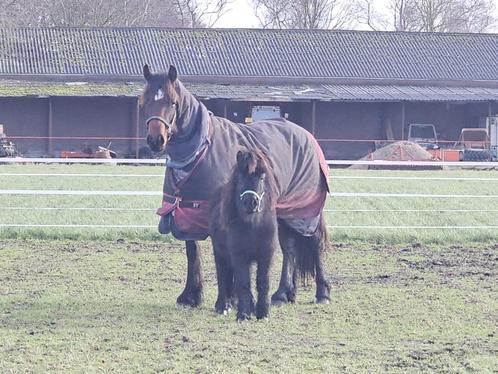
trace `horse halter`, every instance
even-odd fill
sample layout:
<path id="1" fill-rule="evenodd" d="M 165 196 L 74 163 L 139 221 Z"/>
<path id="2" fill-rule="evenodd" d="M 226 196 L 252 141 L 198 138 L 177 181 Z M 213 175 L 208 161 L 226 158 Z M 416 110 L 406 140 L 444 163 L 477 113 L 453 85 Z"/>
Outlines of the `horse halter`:
<path id="1" fill-rule="evenodd" d="M 252 195 L 256 197 L 257 203 L 257 207 L 256 212 L 261 212 L 262 210 L 261 204 L 262 202 L 263 197 L 265 193 L 264 190 L 261 194 L 261 195 L 256 192 L 253 190 L 246 190 L 240 194 L 240 200 L 242 200 L 245 195 Z"/>
<path id="2" fill-rule="evenodd" d="M 160 116 L 152 116 L 147 119 L 145 123 L 147 129 L 148 131 L 150 122 L 155 120 L 158 121 L 164 125 L 168 133 L 166 141 L 167 140 L 168 141 L 171 139 L 172 135 L 172 131 L 173 123 L 176 122 L 177 116 L 177 104 L 174 104 L 175 108 L 174 114 L 171 121 L 169 123 L 167 120 Z"/>

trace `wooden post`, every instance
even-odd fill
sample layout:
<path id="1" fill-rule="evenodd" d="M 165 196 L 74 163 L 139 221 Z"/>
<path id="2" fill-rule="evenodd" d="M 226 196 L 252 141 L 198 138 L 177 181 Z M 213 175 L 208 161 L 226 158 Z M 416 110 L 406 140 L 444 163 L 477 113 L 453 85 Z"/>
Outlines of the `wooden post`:
<path id="1" fill-rule="evenodd" d="M 402 104 L 401 109 L 401 140 L 405 140 L 405 101 L 402 101 L 401 104 Z"/>
<path id="2" fill-rule="evenodd" d="M 226 118 L 227 118 L 227 112 L 228 114 L 227 109 L 228 111 L 227 106 L 228 100 L 226 99 L 222 101 L 224 102 L 223 112 L 223 117 Z"/>
<path id="3" fill-rule="evenodd" d="M 139 145 L 140 127 L 139 129 L 140 123 L 139 125 L 140 117 L 140 109 L 139 102 L 138 98 L 135 98 L 134 112 L 135 120 L 135 150 L 135 156 L 138 160 L 139 156 Z"/>
<path id="4" fill-rule="evenodd" d="M 53 138 L 52 140 L 53 134 L 53 111 L 52 100 L 50 96 L 48 98 L 48 117 L 47 121 L 48 121 L 47 125 L 48 129 L 48 153 L 50 157 L 54 157 L 53 151 Z"/>
<path id="5" fill-rule="evenodd" d="M 312 119 L 311 128 L 311 132 L 316 138 L 316 100 L 312 100 Z"/>

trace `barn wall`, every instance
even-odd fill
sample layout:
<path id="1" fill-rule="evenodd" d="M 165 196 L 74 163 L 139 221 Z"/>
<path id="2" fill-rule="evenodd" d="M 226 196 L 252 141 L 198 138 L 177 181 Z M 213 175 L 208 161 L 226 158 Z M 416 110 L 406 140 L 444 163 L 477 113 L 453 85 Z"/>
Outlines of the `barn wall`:
<path id="1" fill-rule="evenodd" d="M 462 127 L 478 127 L 479 118 L 487 116 L 490 109 L 493 114 L 498 114 L 498 102 L 462 104 L 438 103 L 405 103 L 404 127 L 402 123 L 403 113 L 403 103 L 371 103 L 317 102 L 315 136 L 319 139 L 327 159 L 356 159 L 362 157 L 375 148 L 374 140 L 387 139 L 387 134 L 392 133 L 394 139 L 407 139 L 409 123 L 431 123 L 435 124 L 441 140 L 452 142 L 457 140 Z M 25 98 L 0 98 L 0 123 L 5 124 L 5 132 L 11 136 L 40 136 L 45 137 L 49 135 L 49 99 L 52 104 L 52 136 L 136 137 L 137 127 L 137 99 L 120 97 L 73 97 Z M 288 113 L 288 119 L 312 131 L 312 102 L 226 102 L 227 117 L 234 122 L 242 122 L 249 116 L 252 105 L 280 105 L 283 113 Z M 15 140 L 16 145 L 23 154 L 33 157 L 38 156 L 59 155 L 61 150 L 82 150 L 86 145 L 94 149 L 99 145 L 106 146 L 111 139 L 93 140 L 52 140 L 52 154 L 49 151 L 49 142 L 45 139 L 40 140 Z M 120 157 L 135 156 L 138 148 L 147 148 L 145 140 L 112 140 L 111 148 L 116 151 Z M 224 116 L 225 100 L 205 100 L 205 104 L 215 115 Z M 145 138 L 146 134 L 144 113 L 140 109 L 138 121 L 140 137 Z M 359 142 L 333 142 L 325 139 L 343 139 L 372 140 Z"/>
<path id="2" fill-rule="evenodd" d="M 131 98 L 97 97 L 56 97 L 52 99 L 52 120 L 53 136 L 70 137 L 103 137 L 99 140 L 58 140 L 53 142 L 53 150 L 55 155 L 59 155 L 62 150 L 80 151 L 88 147 L 94 151 L 99 146 L 106 146 L 112 141 L 111 148 L 118 153 L 118 157 L 134 156 L 136 142 L 128 140 L 113 140 L 112 137 L 135 137 L 136 127 L 135 111 L 136 105 L 136 100 Z"/>
<path id="3" fill-rule="evenodd" d="M 315 135 L 323 149 L 327 159 L 356 159 L 364 156 L 374 149 L 374 140 L 385 138 L 382 128 L 383 105 L 379 103 L 359 103 L 317 102 L 316 111 L 316 130 Z M 348 142 L 342 142 L 327 140 L 328 139 L 353 139 L 358 141 Z M 363 140 L 372 140 L 371 142 Z"/>
<path id="4" fill-rule="evenodd" d="M 0 98 L 0 123 L 4 124 L 4 132 L 9 136 L 31 136 L 48 137 L 48 132 L 47 120 L 48 118 L 48 99 L 28 98 Z M 24 140 L 14 139 L 13 141 L 18 149 L 23 155 L 35 157 L 39 156 L 46 155 L 48 150 L 48 143 L 47 139 L 37 140 L 30 139 Z"/>
<path id="5" fill-rule="evenodd" d="M 227 118 L 233 122 L 244 123 L 246 118 L 251 116 L 251 111 L 253 106 L 263 105 L 270 106 L 274 105 L 281 107 L 282 117 L 286 114 L 288 115 L 287 119 L 298 124 L 306 129 L 311 130 L 311 103 L 307 102 L 243 102 L 233 101 L 231 102 L 227 102 Z M 223 117 L 224 115 L 224 102 L 216 100 L 209 100 L 203 102 L 215 115 Z"/>

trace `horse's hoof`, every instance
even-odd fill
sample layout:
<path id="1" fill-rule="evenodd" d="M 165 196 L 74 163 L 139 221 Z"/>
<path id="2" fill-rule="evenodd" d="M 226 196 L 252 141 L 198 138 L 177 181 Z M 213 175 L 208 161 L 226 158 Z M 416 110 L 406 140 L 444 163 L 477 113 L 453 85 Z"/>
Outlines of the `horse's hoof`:
<path id="1" fill-rule="evenodd" d="M 330 304 L 330 300 L 327 298 L 319 298 L 321 299 L 317 299 L 316 303 L 318 304 L 322 304 L 326 305 Z"/>
<path id="2" fill-rule="evenodd" d="M 276 293 L 272 296 L 271 300 L 271 304 L 274 306 L 281 306 L 289 303 L 289 301 L 286 294 L 284 293 Z"/>
<path id="3" fill-rule="evenodd" d="M 202 295 L 201 293 L 183 292 L 177 299 L 177 304 L 179 305 L 193 307 L 197 307 L 201 305 L 202 301 Z"/>
<path id="4" fill-rule="evenodd" d="M 250 316 L 248 314 L 244 313 L 241 313 L 237 315 L 237 322 L 241 323 L 246 321 L 250 320 Z"/>

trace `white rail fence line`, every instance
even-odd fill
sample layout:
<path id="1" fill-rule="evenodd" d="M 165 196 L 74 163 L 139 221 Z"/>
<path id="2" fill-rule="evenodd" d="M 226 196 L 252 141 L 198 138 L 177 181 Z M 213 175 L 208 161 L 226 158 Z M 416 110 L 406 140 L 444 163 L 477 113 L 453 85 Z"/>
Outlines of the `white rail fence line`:
<path id="1" fill-rule="evenodd" d="M 68 190 L 42 190 L 6 189 L 0 191 L 0 195 L 42 195 L 125 196 L 161 196 L 162 192 L 154 191 L 90 191 Z M 329 165 L 350 165 L 354 164 L 365 165 L 408 166 L 441 166 L 446 165 L 455 166 L 498 167 L 498 163 L 468 162 L 415 162 L 334 160 L 328 161 Z M 164 160 L 103 159 L 102 159 L 1 159 L 0 162 L 17 163 L 99 163 L 110 163 L 164 165 Z M 498 198 L 498 195 L 429 194 L 389 193 L 360 193 L 334 192 L 329 195 L 335 197 L 404 197 L 427 198 Z M 497 225 L 424 226 L 342 225 L 328 225 L 327 227 L 333 229 L 387 229 L 394 230 L 403 229 L 407 230 L 430 229 L 498 229 Z M 111 228 L 122 229 L 156 229 L 158 225 L 108 225 L 74 224 L 59 225 L 53 224 L 0 224 L 4 228 Z M 429 180 L 492 181 L 498 181 L 498 178 L 443 177 L 408 177 L 386 176 L 331 176 L 332 179 Z M 70 174 L 58 173 L 0 173 L 4 176 L 52 176 L 63 177 L 67 176 L 76 177 L 163 177 L 163 174 L 109 174 L 87 173 Z M 348 210 L 332 209 L 324 209 L 325 212 L 444 212 L 498 212 L 498 209 L 483 210 L 479 209 L 352 209 Z M 2 207 L 8 210 L 91 210 L 114 211 L 146 211 L 153 212 L 155 209 L 139 208 L 118 208 L 56 207 Z"/>
<path id="2" fill-rule="evenodd" d="M 457 162 L 439 161 L 398 161 L 376 160 L 327 160 L 327 165 L 340 165 L 344 166 L 351 165 L 380 166 L 442 166 L 465 167 L 477 167 L 498 168 L 498 162 L 475 162 L 461 161 Z M 97 159 L 75 158 L 0 158 L 0 163 L 16 164 L 19 163 L 40 163 L 49 164 L 56 163 L 69 164 L 73 163 L 88 164 L 134 164 L 157 165 L 165 165 L 165 159 Z"/>
<path id="3" fill-rule="evenodd" d="M 393 230 L 403 229 L 407 230 L 430 229 L 498 229 L 498 225 L 468 226 L 463 225 L 461 226 L 385 226 L 381 225 L 377 226 L 367 225 L 327 225 L 327 228 L 338 229 L 395 229 Z M 157 225 L 103 225 L 81 224 L 67 224 L 63 225 L 51 224 L 0 224 L 0 227 L 7 228 L 117 228 L 121 229 L 125 228 L 130 229 L 157 229 Z"/>
<path id="4" fill-rule="evenodd" d="M 157 191 L 114 191 L 92 190 L 39 190 L 17 189 L 0 189 L 0 195 L 48 195 L 101 196 L 162 196 L 164 193 Z M 429 194 L 407 193 L 372 193 L 350 192 L 333 192 L 329 193 L 329 197 L 386 197 L 421 198 L 498 198 L 498 195 L 479 195 L 457 194 Z"/>
<path id="5" fill-rule="evenodd" d="M 498 209 L 324 209 L 323 212 L 330 213 L 351 213 L 374 212 L 388 212 L 395 213 L 412 212 L 416 213 L 420 212 L 437 214 L 442 213 L 456 213 L 454 212 L 463 213 L 469 212 L 478 213 L 498 212 Z M 30 210 L 28 211 L 36 210 L 57 211 L 61 210 L 78 211 L 120 211 L 125 212 L 132 211 L 136 212 L 140 211 L 147 212 L 155 212 L 157 208 L 123 208 L 89 207 L 47 207 L 31 206 L 29 207 L 1 207 L 2 210 L 10 210 L 14 211 L 19 210 Z"/>
<path id="6" fill-rule="evenodd" d="M 340 179 L 346 179 L 359 180 L 363 179 L 368 180 L 417 180 L 440 181 L 498 181 L 498 178 L 470 177 L 423 177 L 383 176 L 347 176 L 333 175 L 328 177 L 333 180 Z M 139 177 L 153 177 L 164 178 L 164 174 L 124 174 L 114 173 L 110 174 L 88 173 L 74 173 L 70 174 L 60 173 L 0 173 L 0 176 L 16 176 L 29 177 L 33 176 L 42 177 L 125 177 L 123 178 L 132 177 L 136 178 Z"/>

